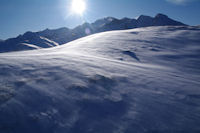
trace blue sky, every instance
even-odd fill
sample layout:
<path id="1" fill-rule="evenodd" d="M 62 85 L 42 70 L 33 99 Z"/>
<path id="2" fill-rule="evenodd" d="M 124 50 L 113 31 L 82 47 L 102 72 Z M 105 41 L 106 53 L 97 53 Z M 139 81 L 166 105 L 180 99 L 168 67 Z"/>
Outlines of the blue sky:
<path id="1" fill-rule="evenodd" d="M 86 21 L 91 22 L 103 17 L 110 16 L 121 18 L 126 17 L 135 18 L 142 14 L 147 15 L 154 16 L 158 13 L 162 13 L 167 15 L 172 18 L 180 21 L 190 25 L 196 25 L 200 24 L 200 0 L 85 0 L 87 4 L 87 9 L 82 16 L 74 15 L 69 15 L 69 6 L 72 0 L 0 0 L 0 39 L 6 39 L 10 37 L 14 37 L 27 31 L 36 31 L 43 30 L 48 28 L 52 29 L 62 27 L 67 27 L 72 28 Z"/>

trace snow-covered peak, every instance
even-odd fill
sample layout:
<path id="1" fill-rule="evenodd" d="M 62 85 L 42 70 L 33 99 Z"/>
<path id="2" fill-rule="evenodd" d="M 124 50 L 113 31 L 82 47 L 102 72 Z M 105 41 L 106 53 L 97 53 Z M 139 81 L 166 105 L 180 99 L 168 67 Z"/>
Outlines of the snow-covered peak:
<path id="1" fill-rule="evenodd" d="M 125 17 L 120 20 L 125 21 L 129 21 L 133 20 L 133 19 Z"/>
<path id="2" fill-rule="evenodd" d="M 159 13 L 154 17 L 157 18 L 168 18 L 168 16 L 164 14 Z"/>
<path id="3" fill-rule="evenodd" d="M 116 18 L 112 17 L 106 17 L 104 18 L 96 20 L 93 24 L 92 22 L 92 26 L 96 27 L 94 28 L 99 28 L 113 21 L 114 20 L 116 20 Z"/>
<path id="4" fill-rule="evenodd" d="M 39 35 L 36 34 L 36 33 L 29 31 L 23 34 L 23 38 L 34 38 Z"/>
<path id="5" fill-rule="evenodd" d="M 143 27 L 152 26 L 153 20 L 153 18 L 149 16 L 142 15 L 138 17 L 137 22 L 137 27 Z"/>
<path id="6" fill-rule="evenodd" d="M 149 20 L 150 19 L 154 19 L 152 17 L 144 15 L 140 15 L 137 20 L 142 21 Z"/>
<path id="7" fill-rule="evenodd" d="M 37 32 L 37 34 L 39 34 L 41 36 L 47 37 L 50 36 L 48 37 L 53 36 L 53 34 L 57 34 L 61 35 L 66 33 L 69 32 L 69 29 L 65 27 L 61 27 L 63 28 L 55 29 L 46 29 L 42 31 Z"/>

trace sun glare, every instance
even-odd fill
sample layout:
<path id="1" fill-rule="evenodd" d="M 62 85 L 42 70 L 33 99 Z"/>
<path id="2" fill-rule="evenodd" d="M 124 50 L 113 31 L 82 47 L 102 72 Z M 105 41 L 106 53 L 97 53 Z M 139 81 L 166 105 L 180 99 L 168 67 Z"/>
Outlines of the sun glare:
<path id="1" fill-rule="evenodd" d="M 86 5 L 85 0 L 72 0 L 71 8 L 71 12 L 76 14 L 81 15 L 83 14 L 86 8 Z"/>

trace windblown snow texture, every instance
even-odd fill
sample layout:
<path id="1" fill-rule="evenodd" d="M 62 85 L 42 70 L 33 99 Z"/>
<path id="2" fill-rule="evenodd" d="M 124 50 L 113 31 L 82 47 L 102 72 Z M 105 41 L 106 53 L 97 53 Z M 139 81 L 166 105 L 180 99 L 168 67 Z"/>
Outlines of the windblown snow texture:
<path id="1" fill-rule="evenodd" d="M 104 133 L 184 133 L 196 133 L 200 131 L 200 63 L 200 30 L 198 27 L 178 26 L 163 26 L 158 27 L 140 28 L 132 30 L 106 32 L 92 35 L 58 47 L 23 52 L 1 53 L 0 56 L 0 133 Z"/>

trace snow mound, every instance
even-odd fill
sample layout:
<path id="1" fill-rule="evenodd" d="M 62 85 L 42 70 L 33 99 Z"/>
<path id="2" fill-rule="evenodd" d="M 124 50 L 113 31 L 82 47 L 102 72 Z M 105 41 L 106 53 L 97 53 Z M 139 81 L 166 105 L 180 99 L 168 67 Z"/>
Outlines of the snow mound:
<path id="1" fill-rule="evenodd" d="M 41 49 L 29 51 L 6 53 L 0 54 L 0 133 L 67 133 L 130 133 L 137 132 L 140 133 L 146 133 L 159 132 L 163 133 L 174 132 L 199 132 L 200 118 L 199 112 L 200 108 L 200 71 L 199 67 L 200 63 L 200 30 L 198 27 L 178 26 L 161 26 L 157 27 L 140 28 L 131 30 L 106 32 L 97 34 L 82 38 L 64 45 L 46 49 Z"/>

